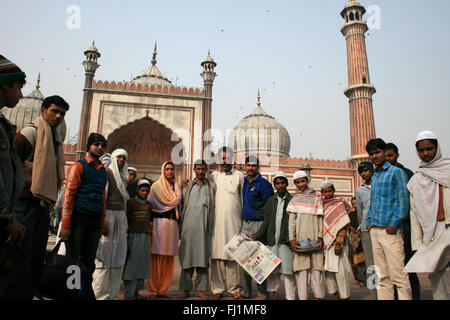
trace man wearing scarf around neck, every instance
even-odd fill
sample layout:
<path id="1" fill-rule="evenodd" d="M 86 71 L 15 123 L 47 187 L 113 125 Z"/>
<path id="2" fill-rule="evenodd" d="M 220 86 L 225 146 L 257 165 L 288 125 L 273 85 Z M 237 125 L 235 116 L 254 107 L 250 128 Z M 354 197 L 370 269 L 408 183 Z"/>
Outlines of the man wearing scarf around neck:
<path id="1" fill-rule="evenodd" d="M 308 186 L 309 179 L 304 171 L 300 170 L 293 174 L 294 183 L 297 189 L 286 210 L 289 215 L 289 240 L 291 249 L 294 253 L 293 264 L 293 268 L 298 294 L 300 300 L 308 300 L 308 289 L 311 289 L 316 300 L 323 299 L 325 295 L 323 269 L 324 271 L 323 236 L 323 203 L 321 194 L 316 192 L 314 189 Z M 297 245 L 308 239 L 319 246 L 315 252 L 303 253 L 297 250 Z"/>
<path id="2" fill-rule="evenodd" d="M 126 214 L 126 202 L 129 198 L 126 188 L 126 181 L 128 177 L 128 168 L 127 163 L 128 155 L 127 151 L 120 149 L 115 149 L 111 155 L 111 163 L 107 170 L 107 186 L 105 223 L 108 233 L 100 238 L 95 262 L 96 268 L 93 277 L 93 288 L 97 300 L 119 300 L 120 287 L 123 269 L 126 260 L 127 244 L 127 232 L 128 226 Z"/>
<path id="3" fill-rule="evenodd" d="M 411 227 L 412 249 L 417 251 L 405 267 L 404 271 L 410 273 L 429 273 L 432 287 L 433 300 L 450 300 L 450 181 L 450 159 L 442 157 L 438 137 L 432 131 L 423 131 L 418 134 L 416 141 L 416 150 L 421 162 L 417 171 L 408 184 L 411 197 Z"/>
<path id="4" fill-rule="evenodd" d="M 56 129 L 64 119 L 66 113 L 69 109 L 67 102 L 59 96 L 51 96 L 44 99 L 41 109 L 41 115 L 29 126 L 24 128 L 16 135 L 15 144 L 19 152 L 22 161 L 26 184 L 17 205 L 17 210 L 19 214 L 19 220 L 27 230 L 24 240 L 21 244 L 21 248 L 25 256 L 25 263 L 17 266 L 10 277 L 14 283 L 6 287 L 8 299 L 19 299 L 32 300 L 38 287 L 43 270 L 47 243 L 50 218 L 50 209 L 56 202 L 59 188 L 65 179 L 64 167 L 65 163 L 62 145 L 63 142 Z"/>
<path id="5" fill-rule="evenodd" d="M 329 294 L 333 294 L 338 298 L 345 300 L 350 299 L 350 266 L 348 258 L 348 247 L 346 243 L 347 235 L 347 228 L 350 223 L 350 219 L 348 213 L 352 208 L 343 198 L 335 197 L 335 188 L 332 181 L 326 180 L 321 183 L 321 192 L 323 196 L 324 217 L 323 222 L 323 236 L 325 261 L 324 266 L 326 282 Z"/>
<path id="6" fill-rule="evenodd" d="M 11 249 L 18 250 L 17 244 L 22 240 L 26 231 L 24 227 L 17 219 L 16 205 L 25 183 L 25 178 L 22 169 L 22 164 L 17 150 L 14 143 L 14 139 L 16 132 L 16 127 L 5 118 L 2 112 L 0 112 L 0 219 L 0 240 L 1 244 L 0 249 L 2 255 L 4 251 Z M 16 106 L 22 96 L 21 90 L 25 82 L 25 73 L 21 71 L 19 67 L 7 59 L 0 55 L 0 111 L 3 107 L 12 108 Z M 0 268 L 0 288 L 3 276 L 7 276 L 9 272 L 3 273 L 4 264 Z M 10 269 L 14 264 L 7 264 L 5 269 Z"/>

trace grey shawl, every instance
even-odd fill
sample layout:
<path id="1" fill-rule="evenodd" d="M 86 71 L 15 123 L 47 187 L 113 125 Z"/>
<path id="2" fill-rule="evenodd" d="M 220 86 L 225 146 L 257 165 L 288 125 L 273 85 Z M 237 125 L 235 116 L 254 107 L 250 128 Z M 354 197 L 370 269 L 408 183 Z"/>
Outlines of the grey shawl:
<path id="1" fill-rule="evenodd" d="M 205 178 L 203 181 L 206 187 L 206 202 L 208 209 L 208 229 L 210 233 L 212 233 L 214 217 L 215 205 L 215 199 L 216 187 L 215 183 Z M 189 182 L 186 187 L 183 194 L 183 207 L 180 222 L 180 235 L 181 233 L 183 224 L 183 220 L 185 213 L 187 207 L 190 199 L 190 193 L 192 189 L 195 179 L 195 178 Z"/>

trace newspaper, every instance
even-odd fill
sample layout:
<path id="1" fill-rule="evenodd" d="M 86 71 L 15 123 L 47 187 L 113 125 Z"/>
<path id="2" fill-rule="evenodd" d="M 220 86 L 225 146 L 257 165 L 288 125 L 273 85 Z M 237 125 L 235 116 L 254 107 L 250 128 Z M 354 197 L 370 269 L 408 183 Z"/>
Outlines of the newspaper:
<path id="1" fill-rule="evenodd" d="M 255 241 L 241 233 L 235 235 L 224 247 L 226 253 L 242 266 L 247 273 L 261 285 L 273 271 L 281 262 L 281 260 L 259 241 Z"/>

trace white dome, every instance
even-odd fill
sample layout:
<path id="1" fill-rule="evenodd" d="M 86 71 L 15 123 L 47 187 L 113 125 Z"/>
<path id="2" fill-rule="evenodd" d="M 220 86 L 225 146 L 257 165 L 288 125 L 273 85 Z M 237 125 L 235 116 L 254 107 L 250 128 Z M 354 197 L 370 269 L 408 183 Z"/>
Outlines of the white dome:
<path id="1" fill-rule="evenodd" d="M 230 135 L 229 139 L 229 143 L 232 147 L 234 151 L 238 156 L 257 155 L 263 155 L 285 157 L 289 157 L 289 153 L 291 144 L 289 134 L 283 125 L 274 118 L 266 113 L 260 106 L 258 101 L 258 105 L 252 113 L 239 122 Z"/>
<path id="2" fill-rule="evenodd" d="M 172 86 L 171 81 L 166 78 L 160 71 L 156 65 L 157 63 L 156 57 L 157 55 L 157 45 L 155 41 L 155 45 L 153 53 L 153 57 L 151 62 L 152 64 L 142 75 L 137 77 L 130 82 L 132 84 L 138 85 L 138 84 L 151 86 L 152 85 L 168 86 Z"/>
<path id="3" fill-rule="evenodd" d="M 156 65 L 152 65 L 140 76 L 137 77 L 131 81 L 131 84 L 152 85 L 168 86 L 172 86 L 172 85 L 171 81 L 164 77 L 164 76 L 157 67 Z"/>

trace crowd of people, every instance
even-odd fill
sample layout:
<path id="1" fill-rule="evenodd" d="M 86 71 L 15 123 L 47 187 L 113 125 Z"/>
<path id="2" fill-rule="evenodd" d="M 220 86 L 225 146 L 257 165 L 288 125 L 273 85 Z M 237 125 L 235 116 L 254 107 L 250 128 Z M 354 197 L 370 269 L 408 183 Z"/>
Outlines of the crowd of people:
<path id="1" fill-rule="evenodd" d="M 235 299 L 252 298 L 252 277 L 226 253 L 224 248 L 234 235 L 241 233 L 265 244 L 282 262 L 262 284 L 256 286 L 258 300 L 277 299 L 282 285 L 287 300 L 308 300 L 311 291 L 313 299 L 324 299 L 326 291 L 338 299 L 351 299 L 350 272 L 361 287 L 366 286 L 375 300 L 420 300 L 420 284 L 416 273 L 429 273 L 434 300 L 450 300 L 450 159 L 442 157 L 437 135 L 429 131 L 419 132 L 415 147 L 421 163 L 415 174 L 398 163 L 399 152 L 397 147 L 378 138 L 369 141 L 366 148 L 370 160 L 359 163 L 358 172 L 364 182 L 350 203 L 337 195 L 333 180 L 322 181 L 319 193 L 311 187 L 308 175 L 302 169 L 294 173 L 293 180 L 296 190 L 294 194 L 288 192 L 289 182 L 285 172 L 277 171 L 271 183 L 262 177 L 258 157 L 249 155 L 245 160 L 244 173 L 233 167 L 233 149 L 221 147 L 217 154 L 217 169 L 210 173 L 206 160 L 198 159 L 193 166 L 195 177 L 190 181 L 178 181 L 174 162 L 163 162 L 159 180 L 137 179 L 137 169 L 128 166 L 128 152 L 118 148 L 110 154 L 106 153 L 107 141 L 100 133 L 92 133 L 88 136 L 85 159 L 74 162 L 64 173 L 64 157 L 61 138 L 56 130 L 70 107 L 60 96 L 50 96 L 43 101 L 40 117 L 16 134 L 15 128 L 0 112 L 0 299 L 31 300 L 39 293 L 39 285 L 44 266 L 51 210 L 58 207 L 62 213 L 57 237 L 64 243 L 59 252 L 81 261 L 90 269 L 93 292 L 97 300 L 119 300 L 122 283 L 124 299 L 129 300 L 168 298 L 167 292 L 172 281 L 176 255 L 181 266 L 179 287 L 181 300 L 188 298 L 193 292 L 201 299 L 220 299 L 226 295 Z M 21 89 L 25 82 L 25 74 L 13 63 L 0 55 L 0 107 L 13 108 L 22 96 Z M 141 296 L 147 280 L 148 295 Z"/>

